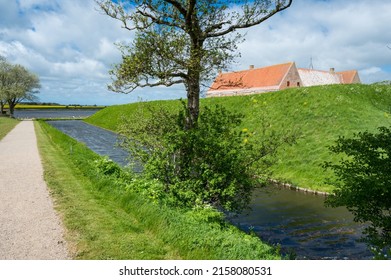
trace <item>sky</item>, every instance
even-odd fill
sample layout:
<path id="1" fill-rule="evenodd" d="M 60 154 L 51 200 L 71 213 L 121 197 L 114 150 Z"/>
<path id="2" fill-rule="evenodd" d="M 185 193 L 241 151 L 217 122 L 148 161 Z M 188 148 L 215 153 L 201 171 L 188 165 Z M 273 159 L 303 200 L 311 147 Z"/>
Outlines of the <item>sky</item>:
<path id="1" fill-rule="evenodd" d="M 144 100 L 171 99 L 185 98 L 186 94 L 183 86 L 148 88 L 138 89 L 129 95 L 110 92 L 107 87 L 111 80 L 108 70 L 121 61 L 121 54 L 115 44 L 121 42 L 131 42 L 133 34 L 121 27 L 121 23 L 103 14 L 93 0 L 0 0 L 0 55 L 5 56 L 9 62 L 22 65 L 39 76 L 42 87 L 38 96 L 40 102 L 54 102 L 62 104 L 103 105 L 123 104 Z M 259 67 L 294 61 L 298 67 L 307 68 L 312 63 L 314 69 L 323 70 L 333 68 L 337 71 L 357 69 L 363 83 L 371 83 L 391 79 L 391 1 L 375 0 L 294 0 L 292 6 L 285 11 L 274 16 L 260 25 L 246 29 L 245 41 L 237 47 L 241 55 L 231 67 L 233 71 L 247 69 L 250 64 Z"/>

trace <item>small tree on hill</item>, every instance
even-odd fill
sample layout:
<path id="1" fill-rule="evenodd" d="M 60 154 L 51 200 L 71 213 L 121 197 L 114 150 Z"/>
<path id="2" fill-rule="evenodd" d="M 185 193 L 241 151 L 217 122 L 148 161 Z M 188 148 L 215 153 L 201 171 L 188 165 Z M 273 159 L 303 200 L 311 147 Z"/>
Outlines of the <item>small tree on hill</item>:
<path id="1" fill-rule="evenodd" d="M 134 40 L 131 45 L 119 45 L 124 60 L 110 72 L 116 78 L 110 87 L 112 91 L 128 93 L 139 87 L 170 86 L 177 84 L 184 84 L 187 92 L 187 104 L 188 116 L 186 122 L 187 129 L 196 126 L 199 114 L 199 100 L 202 81 L 210 80 L 214 76 L 218 69 L 226 69 L 228 64 L 232 62 L 237 44 L 243 37 L 236 31 L 260 24 L 274 15 L 288 8 L 294 0 L 238 0 L 234 1 L 210 0 L 138 0 L 126 1 L 96 0 L 105 14 L 122 22 L 124 28 L 136 31 Z"/>
<path id="2" fill-rule="evenodd" d="M 335 146 L 330 148 L 333 153 L 340 154 L 347 156 L 337 164 L 329 162 L 324 166 L 333 170 L 338 179 L 332 183 L 336 186 L 334 196 L 330 196 L 327 200 L 327 204 L 334 207 L 344 206 L 355 215 L 355 221 L 369 224 L 365 231 L 367 242 L 383 250 L 389 250 L 391 247 L 391 128 L 380 127 L 378 135 L 367 132 L 357 133 L 353 139 L 339 138 Z"/>

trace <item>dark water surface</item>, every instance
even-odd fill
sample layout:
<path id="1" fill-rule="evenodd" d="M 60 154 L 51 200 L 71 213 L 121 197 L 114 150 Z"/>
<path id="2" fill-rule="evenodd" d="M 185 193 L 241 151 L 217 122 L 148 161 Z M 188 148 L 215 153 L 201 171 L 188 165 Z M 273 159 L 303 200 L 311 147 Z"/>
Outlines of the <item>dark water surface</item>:
<path id="1" fill-rule="evenodd" d="M 107 156 L 119 164 L 123 166 L 127 165 L 128 152 L 122 149 L 117 145 L 118 141 L 118 135 L 110 131 L 102 129 L 86 123 L 80 120 L 55 120 L 46 122 L 66 134 L 80 142 L 84 143 L 92 150 L 96 153 L 103 156 Z"/>
<path id="2" fill-rule="evenodd" d="M 34 118 L 36 119 L 41 118 L 45 119 L 56 118 L 84 118 L 92 115 L 101 109 L 24 109 L 20 110 L 16 109 L 13 115 L 17 118 L 26 119 L 30 119 Z"/>
<path id="3" fill-rule="evenodd" d="M 251 205 L 252 210 L 235 217 L 231 217 L 230 221 L 245 231 L 253 231 L 264 240 L 274 244 L 281 244 L 282 252 L 286 253 L 292 250 L 296 255 L 297 259 L 371 259 L 372 255 L 365 244 L 356 241 L 361 235 L 362 227 L 353 221 L 353 216 L 344 208 L 324 208 L 324 196 L 317 196 L 275 187 L 269 187 L 255 192 Z M 66 121 L 47 121 L 53 126 L 86 145 L 98 154 L 108 156 L 121 165 L 125 165 L 128 153 L 116 146 L 118 136 L 111 132 L 77 120 Z"/>
<path id="4" fill-rule="evenodd" d="M 324 204 L 325 197 L 289 190 L 274 186 L 258 190 L 254 194 L 253 199 L 250 205 L 252 209 L 230 220 L 240 228 L 246 231 L 254 231 L 262 240 L 267 241 L 273 244 L 281 244 L 282 252 L 287 253 L 291 251 L 295 254 L 297 259 L 351 259 L 355 260 L 364 259 L 372 259 L 372 255 L 365 244 L 357 241 L 362 235 L 363 226 L 353 221 L 353 215 L 344 207 L 334 208 L 325 207 Z"/>

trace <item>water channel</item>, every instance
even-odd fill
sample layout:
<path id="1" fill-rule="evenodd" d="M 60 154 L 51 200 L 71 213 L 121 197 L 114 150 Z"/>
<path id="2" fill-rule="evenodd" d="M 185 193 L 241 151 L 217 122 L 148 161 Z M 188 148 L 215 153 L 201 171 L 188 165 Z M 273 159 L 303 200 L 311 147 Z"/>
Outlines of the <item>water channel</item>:
<path id="1" fill-rule="evenodd" d="M 46 122 L 75 139 L 85 144 L 92 150 L 96 153 L 103 156 L 107 156 L 119 164 L 123 166 L 127 165 L 127 160 L 129 156 L 128 152 L 124 150 L 117 145 L 118 139 L 118 135 L 110 131 L 99 128 L 88 124 L 81 120 L 55 120 Z"/>
<path id="2" fill-rule="evenodd" d="M 297 259 L 371 259 L 372 255 L 365 244 L 356 241 L 361 237 L 362 226 L 354 222 L 351 214 L 344 208 L 324 208 L 324 196 L 318 196 L 275 187 L 269 187 L 255 192 L 250 206 L 251 210 L 238 216 L 230 217 L 230 221 L 245 231 L 253 231 L 264 240 L 274 244 L 280 244 L 283 253 L 294 252 Z M 109 131 L 87 124 L 82 121 L 71 120 L 69 121 L 47 121 L 53 126 L 79 141 L 83 142 L 94 151 L 99 154 L 108 156 L 121 165 L 125 165 L 128 153 L 122 150 L 116 145 L 117 135 Z"/>
<path id="3" fill-rule="evenodd" d="M 16 109 L 14 113 L 14 118 L 25 119 L 39 119 L 62 118 L 76 118 L 74 119 L 84 118 L 92 115 L 101 109 Z"/>

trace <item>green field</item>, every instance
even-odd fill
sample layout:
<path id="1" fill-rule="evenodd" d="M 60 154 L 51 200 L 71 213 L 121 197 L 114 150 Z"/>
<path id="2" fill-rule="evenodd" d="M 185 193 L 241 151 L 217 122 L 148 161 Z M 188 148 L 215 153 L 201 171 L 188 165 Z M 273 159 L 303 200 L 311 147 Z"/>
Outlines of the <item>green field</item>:
<path id="1" fill-rule="evenodd" d="M 323 191 L 330 191 L 334 188 L 324 182 L 331 174 L 325 171 L 321 166 L 324 161 L 336 161 L 329 152 L 328 148 L 340 136 L 352 137 L 354 133 L 367 130 L 374 132 L 380 126 L 391 126 L 391 87 L 386 85 L 333 85 L 304 88 L 298 88 L 256 95 L 202 99 L 201 106 L 209 106 L 213 104 L 221 104 L 231 110 L 243 113 L 245 117 L 241 128 L 248 128 L 256 136 L 261 128 L 261 120 L 266 118 L 271 128 L 281 133 L 292 131 L 298 132 L 299 136 L 296 144 L 280 151 L 277 164 L 273 167 L 274 174 L 272 178 L 285 182 L 291 183 L 300 187 Z M 132 119 L 132 121 L 149 116 L 148 110 L 140 111 L 138 103 L 118 106 L 112 106 L 100 111 L 85 120 L 89 123 L 115 131 L 124 117 Z M 179 101 L 155 101 L 144 103 L 149 107 L 164 107 L 170 110 L 178 110 L 181 106 Z"/>
<path id="2" fill-rule="evenodd" d="M 6 117 L 0 117 L 0 140 L 10 131 L 17 125 L 19 121 L 18 120 Z"/>

